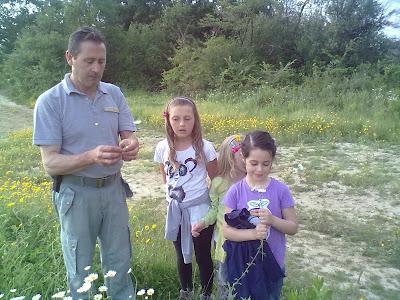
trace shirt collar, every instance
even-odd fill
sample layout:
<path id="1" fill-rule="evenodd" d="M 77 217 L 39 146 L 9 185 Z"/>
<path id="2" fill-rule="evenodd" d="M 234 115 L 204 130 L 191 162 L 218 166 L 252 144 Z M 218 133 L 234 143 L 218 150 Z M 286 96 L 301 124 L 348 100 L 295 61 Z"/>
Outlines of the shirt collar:
<path id="1" fill-rule="evenodd" d="M 70 78 L 71 73 L 66 73 L 62 82 L 62 85 L 66 93 L 69 95 L 72 93 L 75 93 L 83 95 L 83 93 L 76 89 Z M 99 82 L 98 86 L 97 87 L 97 92 L 100 92 L 104 94 L 108 94 L 108 92 L 106 88 L 106 84 L 103 82 Z"/>

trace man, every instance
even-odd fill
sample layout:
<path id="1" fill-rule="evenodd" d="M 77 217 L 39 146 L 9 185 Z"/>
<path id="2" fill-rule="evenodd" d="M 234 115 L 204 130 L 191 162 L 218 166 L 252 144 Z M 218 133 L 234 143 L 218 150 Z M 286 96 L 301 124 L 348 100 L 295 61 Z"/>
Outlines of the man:
<path id="1" fill-rule="evenodd" d="M 121 178 L 120 171 L 123 161 L 135 160 L 139 148 L 138 141 L 134 135 L 135 127 L 130 111 L 122 93 L 118 87 L 100 81 L 106 64 L 106 50 L 105 41 L 101 33 L 91 27 L 83 27 L 71 34 L 65 57 L 72 70 L 70 74 L 66 74 L 62 82 L 42 94 L 37 101 L 34 113 L 34 128 L 33 143 L 39 146 L 45 171 L 54 178 L 53 201 L 58 214 L 61 227 L 61 242 L 68 278 L 68 283 L 73 299 L 87 299 L 88 295 L 85 291 L 84 279 L 88 274 L 87 267 L 91 265 L 97 237 L 100 245 L 103 272 L 116 271 L 116 276 L 105 278 L 109 294 L 113 300 L 135 299 L 135 292 L 129 275 L 131 252 L 126 196 L 130 193 L 129 187 Z"/>

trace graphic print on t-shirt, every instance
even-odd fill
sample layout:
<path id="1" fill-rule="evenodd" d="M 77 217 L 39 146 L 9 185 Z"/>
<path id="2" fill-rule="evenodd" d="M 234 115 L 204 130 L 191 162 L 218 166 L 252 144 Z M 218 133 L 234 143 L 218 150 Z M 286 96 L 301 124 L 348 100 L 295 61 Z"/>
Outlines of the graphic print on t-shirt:
<path id="1" fill-rule="evenodd" d="M 251 200 L 247 202 L 248 208 L 249 212 L 250 211 L 253 209 L 257 209 L 262 208 L 266 209 L 272 214 L 268 207 L 270 200 L 266 198 L 263 199 Z M 270 234 L 270 228 L 269 226 L 267 231 L 266 238 L 267 240 Z M 259 219 L 258 222 L 256 223 L 259 223 Z"/>
<path id="2" fill-rule="evenodd" d="M 184 163 L 180 163 L 178 168 L 174 170 L 174 166 L 168 161 L 165 162 L 166 170 L 167 177 L 169 177 L 168 184 L 168 196 L 172 199 L 176 200 L 181 203 L 185 198 L 186 194 L 182 186 L 189 181 L 193 176 L 192 172 L 196 169 L 197 165 L 197 161 L 193 158 L 187 158 Z"/>

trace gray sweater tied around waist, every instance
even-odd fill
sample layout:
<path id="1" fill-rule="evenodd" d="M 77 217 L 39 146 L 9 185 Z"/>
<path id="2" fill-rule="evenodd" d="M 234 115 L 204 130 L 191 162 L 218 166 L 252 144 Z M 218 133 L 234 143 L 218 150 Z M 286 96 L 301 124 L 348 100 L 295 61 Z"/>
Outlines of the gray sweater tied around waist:
<path id="1" fill-rule="evenodd" d="M 192 246 L 193 244 L 191 230 L 190 216 L 188 208 L 199 205 L 205 203 L 210 204 L 210 199 L 209 195 L 208 190 L 200 196 L 192 200 L 181 202 L 176 201 L 178 200 L 172 199 L 169 203 L 167 213 L 165 232 L 165 239 L 167 240 L 176 241 L 179 231 L 179 227 L 181 227 L 181 244 L 182 254 L 184 259 L 184 263 L 188 264 L 192 262 Z"/>

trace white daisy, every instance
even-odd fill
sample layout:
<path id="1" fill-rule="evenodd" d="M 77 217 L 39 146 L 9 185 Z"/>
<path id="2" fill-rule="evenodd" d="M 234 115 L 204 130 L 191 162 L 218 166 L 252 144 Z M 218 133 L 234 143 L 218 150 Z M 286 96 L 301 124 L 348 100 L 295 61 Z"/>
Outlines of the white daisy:
<path id="1" fill-rule="evenodd" d="M 110 277 L 110 278 L 115 277 L 116 273 L 116 271 L 110 270 L 104 275 L 105 278 Z"/>
<path id="2" fill-rule="evenodd" d="M 89 290 L 91 287 L 91 283 L 89 282 L 84 282 L 84 284 L 78 289 L 77 290 L 78 293 L 84 293 L 88 291 L 89 291 Z"/>
<path id="3" fill-rule="evenodd" d="M 52 294 L 52 298 L 64 298 L 65 294 L 65 291 L 61 291 L 57 293 L 53 295 Z"/>

